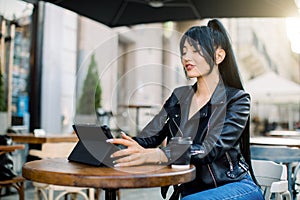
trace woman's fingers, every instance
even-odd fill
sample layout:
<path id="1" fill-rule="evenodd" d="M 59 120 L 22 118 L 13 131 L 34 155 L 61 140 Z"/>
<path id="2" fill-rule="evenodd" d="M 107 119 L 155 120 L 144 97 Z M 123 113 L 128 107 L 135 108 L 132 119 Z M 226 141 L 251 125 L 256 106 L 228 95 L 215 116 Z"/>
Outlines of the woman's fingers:
<path id="1" fill-rule="evenodd" d="M 120 139 L 117 138 L 113 139 L 108 139 L 105 141 L 111 143 L 116 144 L 120 144 L 125 146 L 129 146 L 133 143 L 131 142 L 135 142 L 135 140 L 134 140 L 129 136 L 128 136 L 123 132 L 121 132 L 122 139 L 118 138 Z"/>
<path id="2" fill-rule="evenodd" d="M 115 139 L 109 139 L 105 141 L 113 144 L 120 144 L 128 147 L 129 146 L 132 144 L 132 141 L 126 139 L 122 139 L 119 138 Z"/>
<path id="3" fill-rule="evenodd" d="M 126 135 L 125 133 L 121 131 L 121 135 L 123 139 L 126 139 L 130 141 L 134 141 L 131 137 Z"/>
<path id="4" fill-rule="evenodd" d="M 129 155 L 118 159 L 113 162 L 115 163 L 121 163 L 130 162 L 138 159 L 138 156 L 134 155 Z"/>
<path id="5" fill-rule="evenodd" d="M 127 156 L 133 153 L 134 151 L 130 149 L 126 148 L 128 149 L 125 149 L 117 151 L 111 155 L 111 158 L 122 157 L 123 156 Z"/>
<path id="6" fill-rule="evenodd" d="M 113 165 L 116 167 L 122 167 L 129 166 L 140 165 L 144 163 L 144 157 L 139 154 L 134 154 L 118 159 L 113 162 L 117 164 Z"/>
<path id="7" fill-rule="evenodd" d="M 145 163 L 146 159 L 146 156 L 142 153 L 146 150 L 142 147 L 134 140 L 129 136 L 128 137 L 125 133 L 121 132 L 121 134 L 122 138 L 110 139 L 109 139 L 105 141 L 113 144 L 117 144 L 125 146 L 128 148 L 117 151 L 110 156 L 113 158 L 119 158 L 113 162 L 117 163 L 116 164 L 115 167 L 122 166 L 128 166 L 139 165 Z"/>

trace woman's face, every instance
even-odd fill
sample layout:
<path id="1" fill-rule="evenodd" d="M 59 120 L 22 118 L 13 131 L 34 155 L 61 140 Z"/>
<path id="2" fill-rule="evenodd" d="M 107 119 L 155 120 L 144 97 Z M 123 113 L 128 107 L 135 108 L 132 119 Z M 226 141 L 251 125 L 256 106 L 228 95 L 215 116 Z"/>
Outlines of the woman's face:
<path id="1" fill-rule="evenodd" d="M 200 46 L 199 45 L 200 53 L 186 40 L 183 47 L 182 54 L 182 58 L 181 58 L 183 66 L 184 66 L 187 73 L 187 76 L 190 78 L 195 78 L 209 74 L 210 70 L 210 67 L 203 56 Z"/>

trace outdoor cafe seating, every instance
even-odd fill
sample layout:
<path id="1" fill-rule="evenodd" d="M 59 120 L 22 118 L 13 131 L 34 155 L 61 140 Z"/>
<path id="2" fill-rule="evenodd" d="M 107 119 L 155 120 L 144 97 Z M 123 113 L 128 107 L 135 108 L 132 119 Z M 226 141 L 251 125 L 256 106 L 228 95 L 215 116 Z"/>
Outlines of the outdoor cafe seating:
<path id="1" fill-rule="evenodd" d="M 6 166 L 4 166 L 7 159 L 8 161 L 9 157 L 6 156 L 10 156 L 11 158 L 11 153 L 16 151 L 18 150 L 22 150 L 26 147 L 23 145 L 13 145 L 7 144 L 9 145 L 0 145 L 0 157 L 1 165 L 3 166 L 0 166 L 1 172 L 6 174 L 6 177 L 5 177 L 1 175 L 0 184 L 0 197 L 2 194 L 2 189 L 7 188 L 11 188 L 11 187 L 15 188 L 18 193 L 19 197 L 20 200 L 24 200 L 25 195 L 24 194 L 24 184 L 25 180 L 22 176 L 18 175 L 9 177 L 10 176 L 10 172 L 9 174 L 8 171 L 13 170 L 12 165 Z"/>
<path id="2" fill-rule="evenodd" d="M 255 175 L 257 180 L 261 187 L 263 193 L 266 200 L 271 199 L 272 195 L 274 195 L 276 199 L 284 197 L 287 199 L 285 200 L 290 200 L 291 198 L 290 192 L 288 191 L 287 170 L 286 166 L 281 164 L 278 164 L 272 161 L 258 160 L 252 160 L 252 164 L 254 172 Z"/>
<path id="3" fill-rule="evenodd" d="M 39 197 L 41 196 L 46 200 L 58 200 L 62 197 L 64 196 L 71 195 L 75 197 L 79 195 L 85 200 L 94 200 L 95 195 L 95 191 L 93 188 L 71 187 L 48 184 L 46 184 L 37 182 L 33 182 L 33 184 L 35 188 L 35 199 L 42 199 Z M 41 150 L 31 149 L 28 154 L 42 159 L 53 158 L 64 158 L 68 156 L 76 144 L 77 143 L 71 142 L 61 142 L 57 143 L 46 143 L 42 144 L 42 148 Z M 54 199 L 54 193 L 55 191 L 60 193 L 55 197 Z"/>
<path id="4" fill-rule="evenodd" d="M 271 161 L 276 162 L 276 163 L 285 165 L 287 168 L 287 174 L 288 188 L 291 195 L 292 199 L 296 199 L 298 192 L 296 188 L 297 176 L 297 171 L 295 169 L 296 166 L 299 165 L 300 159 L 300 150 L 299 148 L 283 146 L 271 146 L 255 145 L 251 145 L 251 158 L 254 160 L 258 160 Z"/>

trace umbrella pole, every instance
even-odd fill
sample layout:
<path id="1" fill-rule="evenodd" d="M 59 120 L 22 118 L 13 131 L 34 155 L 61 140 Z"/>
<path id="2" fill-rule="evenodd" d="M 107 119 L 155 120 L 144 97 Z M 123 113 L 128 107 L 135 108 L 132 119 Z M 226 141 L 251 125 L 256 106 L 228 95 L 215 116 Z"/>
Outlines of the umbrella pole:
<path id="1" fill-rule="evenodd" d="M 298 61 L 299 75 L 299 82 L 300 80 L 300 53 L 298 53 Z M 298 104 L 299 108 L 299 113 L 298 111 L 299 116 L 298 123 L 300 123 L 300 99 L 299 101 L 299 106 Z"/>

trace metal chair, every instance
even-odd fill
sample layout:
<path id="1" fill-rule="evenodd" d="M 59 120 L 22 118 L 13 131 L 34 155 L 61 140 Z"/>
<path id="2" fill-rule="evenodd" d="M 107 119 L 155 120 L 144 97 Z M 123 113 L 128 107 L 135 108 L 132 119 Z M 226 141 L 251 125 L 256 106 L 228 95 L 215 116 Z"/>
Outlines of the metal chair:
<path id="1" fill-rule="evenodd" d="M 291 200 L 291 196 L 289 190 L 288 192 L 287 170 L 286 166 L 281 164 L 278 164 L 272 161 L 258 160 L 252 160 L 252 165 L 254 172 L 256 178 L 263 192 L 264 196 L 266 200 L 273 199 L 283 199 L 284 196 L 286 200 Z"/>
<path id="2" fill-rule="evenodd" d="M 293 168 L 295 164 L 300 162 L 300 150 L 299 148 L 295 148 L 283 146 L 271 146 L 255 145 L 251 145 L 251 158 L 255 160 L 266 160 L 273 161 L 277 163 L 284 164 L 287 166 L 287 178 L 289 186 L 289 190 L 293 199 L 296 199 L 297 192 L 295 188 L 295 179 L 296 177 L 294 172 L 293 174 Z"/>

